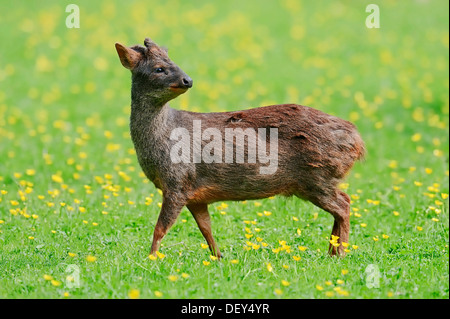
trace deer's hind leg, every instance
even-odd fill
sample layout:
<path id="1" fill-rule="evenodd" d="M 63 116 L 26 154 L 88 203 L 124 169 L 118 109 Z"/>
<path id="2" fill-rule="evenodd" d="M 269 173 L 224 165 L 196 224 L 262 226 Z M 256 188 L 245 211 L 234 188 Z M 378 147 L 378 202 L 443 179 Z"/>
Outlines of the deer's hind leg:
<path id="1" fill-rule="evenodd" d="M 211 223 L 210 216 L 208 211 L 207 204 L 200 203 L 198 204 L 188 204 L 187 207 L 190 211 L 194 217 L 201 232 L 206 240 L 213 255 L 219 258 L 223 257 L 222 256 L 212 234 Z"/>
<path id="2" fill-rule="evenodd" d="M 333 256 L 334 255 L 345 256 L 344 247 L 341 243 L 348 243 L 349 239 L 350 225 L 350 197 L 345 193 L 337 189 L 335 189 L 330 191 L 311 194 L 307 197 L 312 203 L 330 213 L 334 217 L 334 221 L 331 235 L 330 237 L 329 254 Z"/>

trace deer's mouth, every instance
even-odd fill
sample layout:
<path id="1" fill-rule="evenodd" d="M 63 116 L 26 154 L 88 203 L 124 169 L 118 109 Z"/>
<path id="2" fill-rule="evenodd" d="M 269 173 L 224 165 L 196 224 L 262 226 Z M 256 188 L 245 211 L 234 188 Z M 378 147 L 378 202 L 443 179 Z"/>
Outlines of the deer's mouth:
<path id="1" fill-rule="evenodd" d="M 188 89 L 188 87 L 175 85 L 172 85 L 168 88 L 172 91 L 178 93 L 183 93 L 187 91 Z"/>

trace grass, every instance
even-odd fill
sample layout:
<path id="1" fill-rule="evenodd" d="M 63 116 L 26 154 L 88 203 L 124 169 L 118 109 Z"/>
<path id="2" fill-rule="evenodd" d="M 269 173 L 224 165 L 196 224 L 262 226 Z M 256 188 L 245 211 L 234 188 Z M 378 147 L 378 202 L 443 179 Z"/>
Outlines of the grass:
<path id="1" fill-rule="evenodd" d="M 381 29 L 365 28 L 365 5 L 340 1 L 330 3 L 286 0 L 280 2 L 230 1 L 219 3 L 164 1 L 131 2 L 79 1 L 81 26 L 78 30 L 65 28 L 65 5 L 55 1 L 9 4 L 0 0 L 0 38 L 3 45 L 0 52 L 0 298 L 449 298 L 448 157 L 449 153 L 448 2 L 400 2 L 380 1 Z M 194 88 L 171 103 L 172 107 L 197 111 L 235 110 L 271 104 L 296 103 L 311 106 L 356 123 L 368 147 L 367 161 L 358 164 L 342 187 L 352 196 L 351 236 L 346 259 L 330 258 L 326 253 L 333 220 L 329 214 L 300 199 L 279 197 L 258 201 L 217 203 L 210 206 L 214 235 L 225 257 L 221 262 L 211 260 L 209 251 L 201 246 L 205 242 L 192 217 L 185 208 L 162 244 L 163 259 L 148 259 L 153 229 L 159 212 L 160 193 L 142 176 L 128 132 L 130 85 L 129 72 L 122 67 L 114 49 L 115 41 L 130 45 L 143 42 L 146 36 L 167 47 L 172 59 L 194 79 Z M 376 276 L 371 264 L 379 268 L 379 287 L 369 288 Z M 79 288 L 71 281 L 79 279 Z"/>

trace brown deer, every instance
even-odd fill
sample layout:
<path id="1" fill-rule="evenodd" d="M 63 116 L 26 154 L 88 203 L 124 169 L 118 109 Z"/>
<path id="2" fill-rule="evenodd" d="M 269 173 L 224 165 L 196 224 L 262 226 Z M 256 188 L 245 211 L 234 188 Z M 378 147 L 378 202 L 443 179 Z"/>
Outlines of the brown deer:
<path id="1" fill-rule="evenodd" d="M 176 110 L 169 107 L 168 102 L 187 91 L 193 84 L 192 79 L 169 59 L 166 49 L 160 47 L 147 37 L 142 45 L 126 47 L 118 43 L 114 44 L 122 65 L 132 73 L 130 130 L 139 163 L 146 175 L 163 194 L 163 203 L 154 231 L 150 255 L 158 251 L 161 241 L 175 221 L 185 205 L 191 212 L 208 244 L 212 254 L 220 258 L 221 254 L 212 234 L 208 204 L 219 201 L 234 201 L 260 199 L 276 195 L 295 196 L 308 201 L 333 215 L 334 221 L 329 249 L 331 255 L 344 255 L 343 242 L 349 242 L 349 227 L 350 197 L 337 187 L 357 160 L 362 159 L 365 153 L 364 144 L 354 124 L 309 107 L 293 104 L 274 105 L 234 112 L 200 113 Z M 273 147 L 276 152 L 276 169 L 262 173 L 267 166 L 267 150 Z M 243 151 L 243 157 L 236 154 L 224 161 L 225 156 L 219 146 L 224 146 Z M 258 149 L 259 161 L 254 160 L 256 143 L 250 141 L 256 136 L 262 151 Z M 242 138 L 231 135 L 231 141 L 227 133 L 229 129 L 245 133 Z M 197 128 L 213 128 L 198 139 Z M 265 142 L 265 138 L 269 135 L 267 129 L 276 141 Z M 197 140 L 184 139 L 186 135 L 197 135 Z M 207 146 L 214 140 L 219 147 Z M 180 146 L 191 147 L 186 152 Z M 181 149 L 182 155 L 174 159 Z"/>

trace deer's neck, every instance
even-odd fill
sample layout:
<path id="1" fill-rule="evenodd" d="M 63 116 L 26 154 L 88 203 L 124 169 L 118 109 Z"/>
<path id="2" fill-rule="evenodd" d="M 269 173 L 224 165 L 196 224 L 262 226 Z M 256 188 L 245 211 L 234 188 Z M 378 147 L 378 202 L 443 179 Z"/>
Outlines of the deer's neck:
<path id="1" fill-rule="evenodd" d="M 167 103 L 164 104 L 154 100 L 149 97 L 132 97 L 130 123 L 131 134 L 134 142 L 135 142 L 144 138 L 148 139 L 149 138 L 158 136 L 168 129 L 168 125 L 171 114 L 171 109 Z"/>

